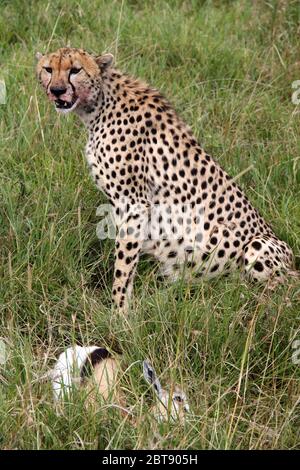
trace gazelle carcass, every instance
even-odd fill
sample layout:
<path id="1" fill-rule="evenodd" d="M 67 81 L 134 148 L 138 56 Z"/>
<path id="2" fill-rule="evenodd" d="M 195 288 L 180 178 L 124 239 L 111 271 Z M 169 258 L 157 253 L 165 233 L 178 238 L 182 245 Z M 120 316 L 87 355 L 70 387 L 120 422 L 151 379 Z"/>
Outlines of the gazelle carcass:
<path id="1" fill-rule="evenodd" d="M 70 396 L 70 392 L 74 386 L 84 388 L 86 395 L 86 399 L 87 405 L 95 406 L 97 402 L 97 397 L 100 397 L 106 402 L 120 409 L 123 414 L 127 414 L 133 417 L 133 413 L 126 407 L 125 393 L 121 390 L 120 382 L 123 372 L 120 362 L 120 358 L 112 354 L 105 348 L 94 346 L 83 347 L 76 345 L 73 347 L 67 348 L 59 357 L 54 366 L 44 377 L 51 379 L 55 402 L 60 401 Z M 151 408 L 150 414 L 159 422 L 180 420 L 178 421 L 183 422 L 189 410 L 186 394 L 176 385 L 174 386 L 170 385 L 166 390 L 162 387 L 153 367 L 147 360 L 143 360 L 143 374 L 145 379 L 152 387 L 156 396 L 156 402 Z"/>

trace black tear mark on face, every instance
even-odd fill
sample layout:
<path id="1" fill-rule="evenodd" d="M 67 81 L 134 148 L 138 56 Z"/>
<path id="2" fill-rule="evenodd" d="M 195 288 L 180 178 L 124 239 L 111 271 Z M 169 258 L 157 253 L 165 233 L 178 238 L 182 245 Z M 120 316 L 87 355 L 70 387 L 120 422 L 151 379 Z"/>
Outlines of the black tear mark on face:
<path id="1" fill-rule="evenodd" d="M 94 368 L 96 364 L 100 363 L 103 360 L 111 357 L 111 355 L 109 351 L 104 348 L 98 348 L 95 350 L 88 356 L 83 365 L 80 372 L 80 376 L 82 380 L 91 375 Z"/>

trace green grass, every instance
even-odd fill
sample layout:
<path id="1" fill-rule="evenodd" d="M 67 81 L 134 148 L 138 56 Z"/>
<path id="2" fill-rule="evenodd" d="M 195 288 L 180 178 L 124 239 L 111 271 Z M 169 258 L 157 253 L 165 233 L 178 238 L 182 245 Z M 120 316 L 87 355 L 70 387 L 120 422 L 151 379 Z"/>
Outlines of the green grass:
<path id="1" fill-rule="evenodd" d="M 300 252 L 300 167 L 299 110 L 291 101 L 292 82 L 300 78 L 299 47 L 299 0 L 240 1 L 212 0 L 171 1 L 114 0 L 2 1 L 0 20 L 0 74 L 7 86 L 7 104 L 0 107 L 0 337 L 4 338 L 8 353 L 7 362 L 0 367 L 0 447 L 7 449 L 102 449 L 106 448 L 221 449 L 300 448 L 300 367 L 292 362 L 292 339 L 300 339 L 299 316 L 299 287 L 288 283 L 271 293 L 258 286 L 249 286 L 235 275 L 193 286 L 180 283 L 170 286 L 158 283 L 153 263 L 146 259 L 140 263 L 135 285 L 134 307 L 126 324 L 112 312 L 110 301 L 114 243 L 96 238 L 96 208 L 104 200 L 89 178 L 84 157 L 85 131 L 74 116 L 60 117 L 46 100 L 35 79 L 35 52 L 51 50 L 69 43 L 99 53 L 105 50 L 113 53 L 120 68 L 145 79 L 165 93 L 192 128 L 201 143 L 233 176 L 254 165 L 239 181 L 251 200 L 271 224 L 278 235 L 292 246 L 297 257 Z M 137 415 L 147 415 L 135 429 L 112 409 L 102 408 L 95 414 L 87 412 L 80 397 L 69 404 L 57 415 L 53 406 L 50 386 L 38 380 L 62 349 L 76 342 L 82 344 L 99 344 L 123 351 L 126 370 L 123 386 L 128 389 L 128 403 L 135 406 Z M 159 427 L 147 413 L 153 401 L 142 376 L 140 360 L 149 357 L 164 380 L 175 379 L 187 390 L 192 413 L 184 427 L 168 424 Z"/>

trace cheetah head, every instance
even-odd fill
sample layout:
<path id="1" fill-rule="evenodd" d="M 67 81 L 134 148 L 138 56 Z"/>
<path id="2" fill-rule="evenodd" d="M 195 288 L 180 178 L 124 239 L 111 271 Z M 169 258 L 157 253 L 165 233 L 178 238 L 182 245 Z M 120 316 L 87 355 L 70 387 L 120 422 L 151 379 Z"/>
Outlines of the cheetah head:
<path id="1" fill-rule="evenodd" d="M 103 71 L 112 63 L 114 57 L 110 54 L 106 54 L 99 56 L 94 56 L 81 49 L 69 48 L 61 48 L 52 53 L 46 54 L 36 53 L 37 62 L 37 74 L 40 82 L 45 90 L 50 101 L 54 103 L 57 111 L 64 113 L 82 109 L 91 109 L 96 101 L 101 90 L 102 76 Z"/>

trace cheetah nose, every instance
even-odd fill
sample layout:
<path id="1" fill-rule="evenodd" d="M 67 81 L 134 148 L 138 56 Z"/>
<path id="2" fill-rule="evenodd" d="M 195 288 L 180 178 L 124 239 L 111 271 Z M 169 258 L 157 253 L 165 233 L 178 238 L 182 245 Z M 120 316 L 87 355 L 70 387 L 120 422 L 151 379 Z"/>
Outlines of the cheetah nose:
<path id="1" fill-rule="evenodd" d="M 62 87 L 51 87 L 50 89 L 51 93 L 57 97 L 58 97 L 63 94 L 67 91 L 67 89 Z"/>

